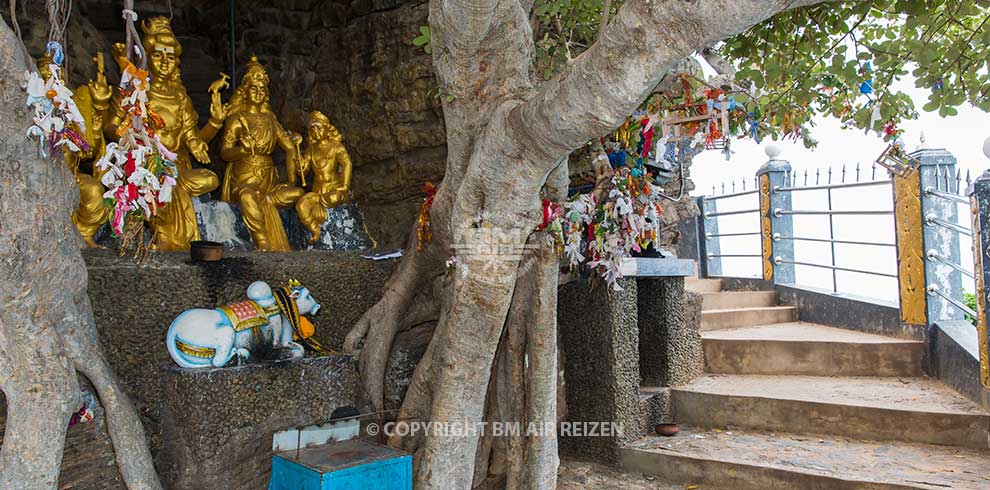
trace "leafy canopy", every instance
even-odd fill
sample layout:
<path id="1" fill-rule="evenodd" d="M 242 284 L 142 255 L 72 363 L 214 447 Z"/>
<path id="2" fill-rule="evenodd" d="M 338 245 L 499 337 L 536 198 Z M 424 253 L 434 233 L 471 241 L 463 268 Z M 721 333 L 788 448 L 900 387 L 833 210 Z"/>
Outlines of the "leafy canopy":
<path id="1" fill-rule="evenodd" d="M 918 118 L 918 103 L 924 111 L 936 111 L 944 117 L 955 115 L 957 106 L 968 103 L 990 113 L 990 0 L 877 0 L 865 2 L 834 2 L 785 12 L 711 48 L 738 69 L 734 79 L 739 90 L 732 94 L 759 122 L 759 135 L 803 139 L 808 146 L 815 144 L 808 131 L 814 114 L 833 115 L 852 127 L 874 129 L 891 138 L 897 135 L 896 126 L 900 120 Z M 602 0 L 536 0 L 534 7 L 539 74 L 548 78 L 595 41 L 604 5 Z M 900 80 L 911 81 L 930 92 L 927 101 L 917 101 L 893 87 Z M 621 0 L 609 4 L 610 17 L 621 7 Z"/>

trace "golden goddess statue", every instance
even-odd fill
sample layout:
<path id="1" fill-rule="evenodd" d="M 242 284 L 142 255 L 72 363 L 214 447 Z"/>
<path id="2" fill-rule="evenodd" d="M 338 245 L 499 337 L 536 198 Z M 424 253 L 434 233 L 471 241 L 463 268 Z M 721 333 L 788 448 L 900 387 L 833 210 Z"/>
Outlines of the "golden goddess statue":
<path id="1" fill-rule="evenodd" d="M 221 157 L 227 162 L 221 196 L 221 200 L 238 203 L 257 250 L 262 251 L 287 251 L 291 249 L 278 211 L 279 207 L 290 207 L 303 195 L 304 189 L 295 186 L 296 178 L 297 151 L 294 140 L 281 126 L 269 105 L 269 77 L 256 58 L 252 56 L 241 82 L 231 99 L 230 110 L 223 133 Z M 278 173 L 271 156 L 277 146 L 286 153 L 287 183 L 280 183 Z"/>
<path id="2" fill-rule="evenodd" d="M 310 244 L 320 240 L 322 224 L 327 220 L 327 208 L 331 208 L 347 201 L 349 197 L 352 167 L 351 160 L 343 143 L 341 134 L 320 111 L 315 111 L 310 114 L 308 133 L 308 145 L 306 151 L 300 158 L 300 173 L 304 186 L 306 174 L 311 170 L 313 175 L 312 188 L 296 203 L 296 210 L 301 222 L 311 233 Z"/>
<path id="3" fill-rule="evenodd" d="M 226 109 L 220 99 L 219 91 L 226 85 L 226 75 L 221 74 L 221 78 L 209 86 L 212 95 L 209 120 L 202 128 L 198 127 L 199 119 L 180 77 L 180 60 L 182 47 L 172 31 L 169 19 L 159 16 L 145 20 L 141 26 L 143 33 L 142 44 L 147 54 L 151 79 L 148 95 L 150 108 L 163 118 L 166 126 L 157 132 L 164 146 L 177 155 L 175 163 L 179 172 L 178 183 L 174 188 L 171 201 L 160 210 L 154 222 L 156 248 L 160 250 L 188 250 L 189 242 L 201 238 L 191 197 L 210 192 L 218 187 L 219 180 L 216 174 L 207 169 L 193 168 L 190 155 L 203 164 L 209 164 L 208 144 L 221 128 L 226 115 Z M 118 103 L 114 105 L 114 111 L 105 124 L 105 130 L 115 138 L 124 114 Z M 119 43 L 113 46 L 115 60 L 123 57 L 124 45 Z"/>
<path id="4" fill-rule="evenodd" d="M 102 132 L 103 118 L 109 106 L 112 92 L 104 76 L 102 52 L 93 58 L 97 65 L 97 77 L 85 85 L 81 85 L 73 90 L 73 97 L 86 125 L 85 132 L 79 132 L 89 146 L 89 150 L 78 152 L 64 151 L 65 161 L 73 173 L 80 192 L 80 205 L 73 213 L 71 218 L 87 246 L 100 249 L 94 238 L 99 229 L 109 218 L 111 208 L 105 205 L 103 196 L 105 189 L 100 181 L 101 173 L 93 164 L 102 157 L 105 150 L 105 142 Z M 45 54 L 36 63 L 42 78 L 47 80 L 52 76 L 49 65 L 53 63 L 50 55 Z M 88 169 L 81 168 L 85 162 Z"/>

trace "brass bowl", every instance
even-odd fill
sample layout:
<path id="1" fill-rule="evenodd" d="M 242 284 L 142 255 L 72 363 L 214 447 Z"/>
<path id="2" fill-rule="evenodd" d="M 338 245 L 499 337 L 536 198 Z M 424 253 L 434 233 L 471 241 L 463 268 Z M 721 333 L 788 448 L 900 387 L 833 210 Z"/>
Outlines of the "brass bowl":
<path id="1" fill-rule="evenodd" d="M 192 260 L 196 262 L 213 262 L 220 261 L 223 256 L 224 246 L 222 243 L 211 241 L 200 240 L 190 242 L 190 255 Z"/>

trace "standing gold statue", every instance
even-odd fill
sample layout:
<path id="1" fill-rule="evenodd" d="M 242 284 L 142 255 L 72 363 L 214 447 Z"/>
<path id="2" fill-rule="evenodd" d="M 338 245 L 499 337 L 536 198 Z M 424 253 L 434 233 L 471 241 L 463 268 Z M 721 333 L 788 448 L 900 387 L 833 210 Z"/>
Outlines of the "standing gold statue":
<path id="1" fill-rule="evenodd" d="M 93 164 L 102 157 L 105 151 L 105 141 L 102 133 L 103 117 L 107 110 L 112 94 L 111 90 L 105 79 L 102 52 L 93 58 L 97 65 L 97 78 L 73 90 L 73 97 L 86 125 L 85 131 L 79 132 L 89 146 L 88 150 L 80 152 L 64 151 L 65 161 L 73 173 L 80 192 L 80 205 L 73 213 L 71 218 L 87 246 L 100 249 L 94 238 L 100 228 L 109 218 L 111 208 L 105 205 L 103 196 L 105 189 L 100 181 L 101 173 Z M 38 59 L 37 66 L 43 79 L 48 80 L 51 76 L 49 65 L 53 63 L 51 57 L 47 54 Z M 80 167 L 85 161 L 92 167 L 88 172 Z"/>
<path id="2" fill-rule="evenodd" d="M 310 243 L 316 243 L 320 238 L 322 224 L 327 220 L 327 208 L 332 208 L 348 200 L 350 187 L 352 166 L 350 158 L 342 142 L 341 134 L 320 111 L 315 111 L 310 114 L 308 134 L 308 145 L 305 153 L 300 158 L 300 174 L 304 186 L 306 174 L 312 169 L 313 179 L 311 190 L 296 203 L 296 210 L 301 222 L 311 233 Z"/>
<path id="3" fill-rule="evenodd" d="M 190 242 L 200 238 L 192 197 L 208 193 L 219 186 L 218 176 L 209 170 L 192 168 L 190 155 L 203 164 L 209 164 L 208 144 L 221 128 L 227 111 L 220 99 L 219 91 L 227 85 L 225 75 L 211 85 L 209 89 L 212 95 L 209 121 L 202 128 L 198 128 L 199 119 L 180 77 L 180 60 L 182 48 L 171 28 L 169 19 L 159 16 L 144 21 L 141 26 L 144 34 L 142 44 L 148 56 L 151 83 L 148 94 L 150 108 L 163 118 L 166 126 L 157 133 L 164 146 L 177 155 L 175 163 L 179 172 L 178 183 L 174 188 L 171 201 L 159 211 L 154 223 L 156 247 L 160 250 L 187 250 Z M 114 104 L 114 114 L 108 118 L 104 129 L 111 135 L 116 135 L 124 114 L 119 104 Z M 119 43 L 113 46 L 115 60 L 124 57 L 124 45 Z"/>
<path id="4" fill-rule="evenodd" d="M 256 58 L 252 56 L 241 82 L 231 99 L 230 110 L 222 138 L 222 158 L 228 162 L 224 177 L 221 199 L 238 203 L 257 250 L 262 251 L 287 251 L 291 249 L 277 208 L 292 206 L 304 193 L 303 189 L 295 186 L 296 178 L 297 150 L 292 137 L 283 129 L 269 106 L 269 77 Z M 287 183 L 279 183 L 278 174 L 271 156 L 277 145 L 286 153 Z"/>

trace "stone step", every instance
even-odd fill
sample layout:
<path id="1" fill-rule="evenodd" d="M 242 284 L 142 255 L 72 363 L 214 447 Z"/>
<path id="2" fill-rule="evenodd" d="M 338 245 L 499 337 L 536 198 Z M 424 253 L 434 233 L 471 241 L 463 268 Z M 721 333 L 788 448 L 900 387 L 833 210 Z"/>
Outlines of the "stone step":
<path id="1" fill-rule="evenodd" d="M 781 323 L 798 321 L 798 307 L 788 306 L 772 306 L 770 307 L 740 308 L 702 311 L 701 331 L 707 331 Z"/>
<path id="2" fill-rule="evenodd" d="M 808 489 L 823 490 L 990 489 L 990 451 L 901 443 L 894 444 L 829 437 L 730 430 L 715 430 L 681 426 L 681 432 L 675 437 L 646 436 L 621 449 L 622 468 L 629 473 L 646 473 L 684 484 L 714 485 L 735 490 L 779 490 Z"/>
<path id="3" fill-rule="evenodd" d="M 686 289 L 700 293 L 713 292 L 717 292 L 721 291 L 722 285 L 722 279 L 704 279 L 688 277 L 689 278 L 685 278 L 685 285 Z"/>
<path id="4" fill-rule="evenodd" d="M 709 373 L 726 374 L 783 374 L 822 376 L 896 376 L 911 377 L 922 376 L 922 360 L 926 350 L 925 342 L 898 339 L 803 322 L 790 322 L 777 324 L 702 332 L 706 369 Z"/>
<path id="5" fill-rule="evenodd" d="M 712 310 L 777 306 L 777 296 L 775 291 L 734 291 L 732 292 L 716 292 L 702 293 L 703 300 L 702 307 L 703 311 Z"/>
<path id="6" fill-rule="evenodd" d="M 829 434 L 860 439 L 900 441 L 987 449 L 990 436 L 990 417 L 983 409 L 939 382 L 925 378 L 841 377 L 736 375 L 708 374 L 671 391 L 671 399 L 677 423 L 706 427 L 732 427 L 758 430 Z"/>

